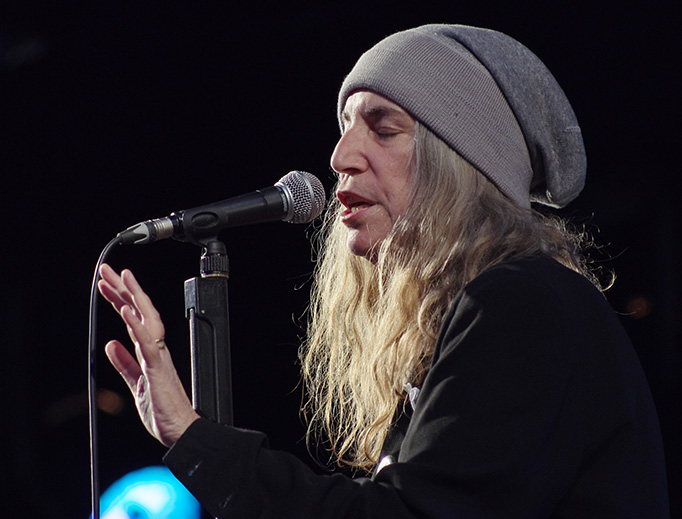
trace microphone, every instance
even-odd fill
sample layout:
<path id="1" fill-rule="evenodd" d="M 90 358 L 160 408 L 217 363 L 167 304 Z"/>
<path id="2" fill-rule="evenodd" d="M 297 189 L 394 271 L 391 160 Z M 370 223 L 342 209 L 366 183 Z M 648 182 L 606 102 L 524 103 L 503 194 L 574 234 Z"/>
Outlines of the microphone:
<path id="1" fill-rule="evenodd" d="M 187 210 L 175 212 L 166 217 L 145 221 L 130 227 L 117 235 L 119 244 L 145 244 L 168 238 L 198 243 L 215 238 L 222 229 L 232 227 L 281 220 L 293 223 L 309 223 L 321 213 L 325 204 L 325 191 L 319 179 L 310 173 L 298 171 L 292 171 L 280 179 L 275 185 L 247 194 Z"/>

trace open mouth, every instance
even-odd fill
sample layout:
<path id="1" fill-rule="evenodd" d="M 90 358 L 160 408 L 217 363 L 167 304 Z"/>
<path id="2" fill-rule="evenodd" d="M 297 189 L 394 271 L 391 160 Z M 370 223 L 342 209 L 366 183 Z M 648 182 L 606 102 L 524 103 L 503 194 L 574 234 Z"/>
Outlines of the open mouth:
<path id="1" fill-rule="evenodd" d="M 344 211 L 341 213 L 341 217 L 342 221 L 347 222 L 351 218 L 357 215 L 366 209 L 370 208 L 374 205 L 366 202 L 359 202 L 350 206 Z"/>
<path id="2" fill-rule="evenodd" d="M 337 196 L 342 205 L 344 205 L 347 209 L 351 210 L 365 206 L 374 205 L 374 202 L 367 199 L 350 191 L 338 191 Z"/>
<path id="3" fill-rule="evenodd" d="M 358 195 L 348 191 L 339 191 L 337 194 L 338 199 L 346 208 L 346 210 L 342 212 L 341 217 L 345 220 L 362 211 L 363 210 L 375 205 L 374 202 L 368 200 Z"/>
<path id="4" fill-rule="evenodd" d="M 359 202 L 354 204 L 347 208 L 347 212 L 354 213 L 364 208 L 369 207 L 373 204 L 371 204 L 366 202 Z"/>

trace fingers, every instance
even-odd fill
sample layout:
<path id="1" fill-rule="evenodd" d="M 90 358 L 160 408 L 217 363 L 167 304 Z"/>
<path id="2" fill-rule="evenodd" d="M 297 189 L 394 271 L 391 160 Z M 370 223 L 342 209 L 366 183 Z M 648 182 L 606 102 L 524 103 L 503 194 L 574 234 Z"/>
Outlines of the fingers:
<path id="1" fill-rule="evenodd" d="M 130 305 L 134 304 L 133 298 L 128 289 L 123 282 L 122 278 L 107 264 L 103 264 L 100 269 L 100 279 L 98 283 L 98 288 L 103 297 L 113 305 L 117 312 L 121 313 L 121 308 L 126 305 Z"/>
<path id="2" fill-rule="evenodd" d="M 127 307 L 134 313 L 147 329 L 148 333 L 154 340 L 163 338 L 165 334 L 165 328 L 159 314 L 151 300 L 138 283 L 131 271 L 123 270 L 119 276 L 108 264 L 103 264 L 100 269 L 100 280 L 98 284 L 99 291 L 106 300 L 110 302 L 119 314 L 123 317 L 123 310 Z M 128 321 L 129 333 L 132 333 Z M 131 334 L 131 338 L 136 339 Z"/>
<path id="3" fill-rule="evenodd" d="M 137 310 L 137 314 L 141 319 L 142 323 L 146 325 L 150 333 L 154 339 L 164 338 L 165 330 L 159 314 L 148 295 L 141 288 L 131 271 L 125 269 L 121 274 L 121 279 L 129 294 L 132 298 L 132 308 Z"/>
<path id="4" fill-rule="evenodd" d="M 146 366 L 150 368 L 154 368 L 159 366 L 162 360 L 162 354 L 168 354 L 164 341 L 162 348 L 158 339 L 163 339 L 163 325 L 159 319 L 157 323 L 148 324 L 143 322 L 133 310 L 128 306 L 123 306 L 121 313 L 122 317 L 128 329 L 129 334 L 136 347 L 136 355 L 141 366 Z"/>

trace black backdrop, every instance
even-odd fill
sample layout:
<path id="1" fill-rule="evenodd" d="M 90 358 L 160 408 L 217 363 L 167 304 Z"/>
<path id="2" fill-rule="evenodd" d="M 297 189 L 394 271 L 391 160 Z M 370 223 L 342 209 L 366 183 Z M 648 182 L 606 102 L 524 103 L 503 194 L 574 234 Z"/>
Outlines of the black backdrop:
<path id="1" fill-rule="evenodd" d="M 5 0 L 0 9 L 0 96 L 3 290 L 2 301 L 3 488 L 15 513 L 35 517 L 88 517 L 89 478 L 86 400 L 87 303 L 94 264 L 103 245 L 119 231 L 136 222 L 268 186 L 292 168 L 312 171 L 331 187 L 328 159 L 336 140 L 335 95 L 342 78 L 363 50 L 393 31 L 429 22 L 453 22 L 492 27 L 516 37 L 536 52 L 553 71 L 571 99 L 583 129 L 588 153 L 588 183 L 582 196 L 563 213 L 589 223 L 612 257 L 604 264 L 618 275 L 615 287 L 606 294 L 633 338 L 656 398 L 665 437 L 674 513 L 680 516 L 680 452 L 679 399 L 682 394 L 682 363 L 680 349 L 680 234 L 675 211 L 679 170 L 673 153 L 679 148 L 679 103 L 675 69 L 680 56 L 671 2 L 656 1 L 626 6 L 600 2 L 457 2 L 357 0 L 260 3 L 229 7 L 217 2 L 122 2 Z M 311 273 L 309 227 L 277 223 L 224 232 L 231 263 L 230 291 L 236 424 L 268 432 L 273 446 L 306 457 L 298 405 L 296 352 Z M 199 250 L 190 245 L 169 241 L 115 250 L 110 261 L 116 267 L 132 267 L 158 305 L 168 325 L 167 337 L 182 376 L 189 385 L 187 327 L 183 314 L 183 280 L 197 275 Z M 101 359 L 98 370 L 100 387 L 124 395 L 124 407 L 117 415 L 101 414 L 102 487 L 130 470 L 159 462 L 164 450 L 145 434 L 119 376 Z M 102 307 L 101 339 L 126 335 L 108 307 Z"/>

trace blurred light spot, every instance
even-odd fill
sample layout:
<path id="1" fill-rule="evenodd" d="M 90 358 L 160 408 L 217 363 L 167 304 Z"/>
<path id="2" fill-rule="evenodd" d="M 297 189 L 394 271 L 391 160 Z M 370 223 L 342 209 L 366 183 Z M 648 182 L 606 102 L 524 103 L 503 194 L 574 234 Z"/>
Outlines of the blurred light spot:
<path id="1" fill-rule="evenodd" d="M 121 413 L 125 406 L 123 398 L 117 393 L 106 389 L 102 389 L 97 392 L 97 408 L 108 414 L 117 415 Z"/>
<path id="2" fill-rule="evenodd" d="M 626 304 L 627 312 L 628 316 L 634 319 L 641 319 L 648 316 L 651 313 L 653 304 L 649 298 L 645 296 L 631 296 Z"/>
<path id="3" fill-rule="evenodd" d="M 87 393 L 78 393 L 80 394 L 70 395 L 50 404 L 43 413 L 43 419 L 46 424 L 53 427 L 58 427 L 72 418 L 81 415 L 88 414 L 88 397 Z M 99 410 L 111 415 L 117 415 L 121 413 L 125 406 L 125 400 L 117 393 L 107 389 L 101 389 L 97 391 L 97 406 Z"/>
<path id="4" fill-rule="evenodd" d="M 102 519 L 131 519 L 135 518 L 156 519 L 200 519 L 200 505 L 184 486 L 174 477 L 168 468 L 161 466 L 150 466 L 128 473 L 112 484 L 101 496 Z"/>

